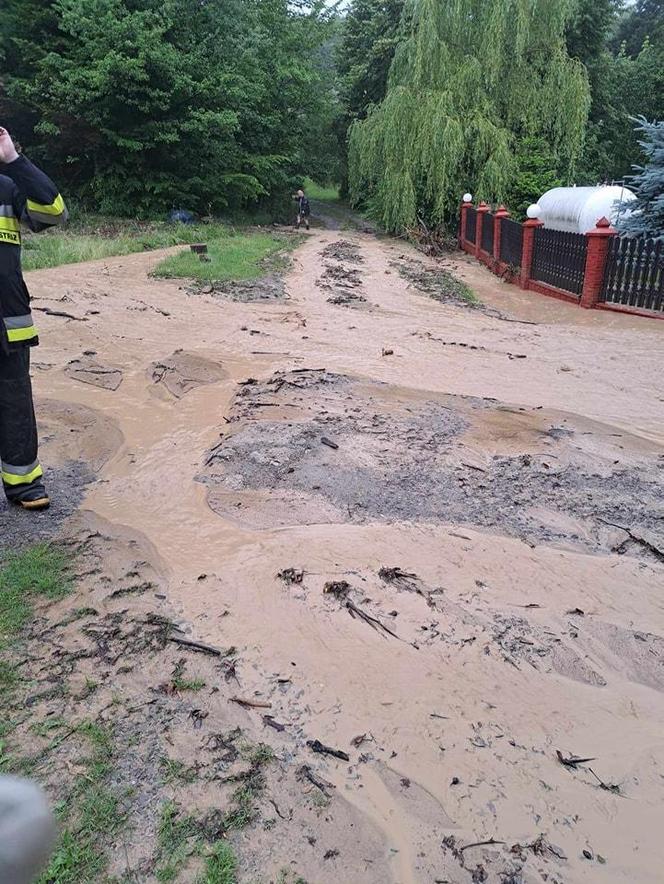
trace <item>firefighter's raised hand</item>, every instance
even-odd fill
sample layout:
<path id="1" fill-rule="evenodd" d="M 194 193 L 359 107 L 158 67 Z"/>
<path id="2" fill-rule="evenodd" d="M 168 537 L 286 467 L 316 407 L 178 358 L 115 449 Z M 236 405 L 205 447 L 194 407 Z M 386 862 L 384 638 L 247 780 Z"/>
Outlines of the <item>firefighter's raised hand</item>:
<path id="1" fill-rule="evenodd" d="M 17 152 L 12 139 L 7 130 L 0 126 L 0 163 L 9 164 L 18 158 L 18 152 Z"/>

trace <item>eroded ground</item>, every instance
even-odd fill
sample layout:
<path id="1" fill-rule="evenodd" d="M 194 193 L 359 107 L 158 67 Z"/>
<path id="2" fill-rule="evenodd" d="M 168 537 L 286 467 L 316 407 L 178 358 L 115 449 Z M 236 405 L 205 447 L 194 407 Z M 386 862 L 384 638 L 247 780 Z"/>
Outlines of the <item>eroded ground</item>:
<path id="1" fill-rule="evenodd" d="M 588 312 L 504 286 L 466 258 L 450 257 L 443 268 L 469 283 L 480 305 L 415 252 L 362 233 L 315 232 L 294 255 L 292 270 L 274 296 L 205 292 L 147 276 L 160 255 L 146 254 L 33 274 L 30 284 L 43 313 L 35 377 L 46 460 L 57 497 L 55 516 L 79 578 L 77 594 L 41 612 L 23 665 L 35 688 L 22 727 L 40 776 L 59 798 L 79 756 L 78 734 L 46 727 L 49 721 L 97 720 L 115 731 L 114 775 L 128 820 L 112 839 L 112 874 L 125 881 L 154 881 L 170 860 L 159 841 L 165 802 L 207 842 L 229 837 L 241 858 L 241 882 L 394 882 L 655 882 L 662 879 L 664 809 L 664 393 L 658 379 L 664 351 L 664 323 Z M 26 521 L 1 509 L 2 544 L 52 530 L 51 516 Z M 194 881 L 201 862 L 193 856 L 178 863 L 176 880 Z"/>

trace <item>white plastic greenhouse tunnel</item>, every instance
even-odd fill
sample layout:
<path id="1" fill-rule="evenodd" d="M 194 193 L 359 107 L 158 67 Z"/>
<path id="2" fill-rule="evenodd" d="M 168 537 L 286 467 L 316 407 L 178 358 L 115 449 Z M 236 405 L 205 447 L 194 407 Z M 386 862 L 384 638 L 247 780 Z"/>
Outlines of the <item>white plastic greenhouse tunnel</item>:
<path id="1" fill-rule="evenodd" d="M 630 211 L 629 206 L 636 198 L 633 192 L 625 187 L 617 185 L 607 185 L 588 187 L 560 187 L 549 190 L 537 201 L 537 215 L 546 228 L 583 234 L 595 228 L 597 221 L 604 216 L 615 226 L 619 218 L 624 218 Z"/>

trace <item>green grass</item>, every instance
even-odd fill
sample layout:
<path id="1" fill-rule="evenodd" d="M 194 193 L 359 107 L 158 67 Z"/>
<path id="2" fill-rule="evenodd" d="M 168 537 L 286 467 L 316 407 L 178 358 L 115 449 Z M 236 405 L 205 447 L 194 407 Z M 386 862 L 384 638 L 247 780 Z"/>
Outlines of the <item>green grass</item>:
<path id="1" fill-rule="evenodd" d="M 184 762 L 164 756 L 160 760 L 160 767 L 164 783 L 168 784 L 179 783 L 189 784 L 195 781 L 198 776 L 198 770 L 194 767 L 188 767 Z"/>
<path id="2" fill-rule="evenodd" d="M 214 845 L 210 854 L 206 860 L 204 871 L 199 878 L 197 884 L 238 884 L 237 869 L 237 861 L 231 846 L 225 842 L 219 842 Z"/>
<path id="3" fill-rule="evenodd" d="M 84 722 L 76 727 L 75 732 L 86 738 L 91 748 L 91 755 L 84 760 L 84 773 L 76 779 L 68 799 L 57 808 L 62 828 L 60 839 L 47 869 L 38 880 L 38 884 L 78 884 L 82 882 L 102 880 L 109 861 L 108 846 L 124 824 L 124 817 L 120 810 L 119 797 L 106 785 L 111 769 L 113 745 L 111 734 L 104 728 L 93 722 Z"/>
<path id="4" fill-rule="evenodd" d="M 229 227 L 220 223 L 187 225 L 180 223 L 146 222 L 86 217 L 62 228 L 55 228 L 37 235 L 25 234 L 23 238 L 23 270 L 28 271 L 140 252 L 183 244 L 205 241 L 227 235 Z"/>
<path id="5" fill-rule="evenodd" d="M 65 572 L 66 564 L 66 556 L 62 551 L 48 544 L 38 544 L 21 552 L 7 556 L 0 564 L 0 649 L 15 637 L 31 616 L 32 612 L 32 602 L 36 596 L 43 596 L 50 599 L 60 598 L 69 592 L 71 585 Z"/>
<path id="6" fill-rule="evenodd" d="M 213 240 L 207 237 L 209 262 L 201 262 L 197 254 L 186 251 L 170 256 L 162 261 L 153 272 L 154 276 L 166 278 L 187 278 L 207 282 L 227 280 L 246 280 L 258 278 L 265 273 L 264 261 L 287 247 L 289 241 L 274 235 L 263 233 L 239 233 L 227 232 L 223 237 Z"/>
<path id="7" fill-rule="evenodd" d="M 333 202 L 339 201 L 339 188 L 335 186 L 321 186 L 310 179 L 306 179 L 304 185 L 304 190 L 309 199 L 321 201 Z"/>
<path id="8" fill-rule="evenodd" d="M 71 582 L 66 573 L 67 556 L 60 550 L 48 544 L 44 543 L 7 556 L 0 563 L 0 720 L 4 722 L 0 730 L 0 737 L 10 730 L 4 705 L 8 702 L 21 681 L 8 652 L 14 647 L 21 630 L 32 616 L 34 600 L 40 596 L 55 600 L 67 594 L 71 588 Z M 0 751 L 0 769 L 7 768 L 10 763 L 7 753 Z"/>
<path id="9" fill-rule="evenodd" d="M 206 686 L 206 682 L 200 679 L 188 679 L 177 677 L 175 677 L 172 682 L 173 686 L 176 690 L 181 692 L 186 691 L 198 692 Z"/>
<path id="10" fill-rule="evenodd" d="M 191 818 L 181 814 L 177 804 L 171 800 L 163 804 L 158 835 L 158 841 L 160 856 L 159 866 L 155 871 L 155 878 L 162 884 L 176 880 L 181 868 L 190 856 L 199 848 L 194 840 L 197 834 L 195 821 Z"/>

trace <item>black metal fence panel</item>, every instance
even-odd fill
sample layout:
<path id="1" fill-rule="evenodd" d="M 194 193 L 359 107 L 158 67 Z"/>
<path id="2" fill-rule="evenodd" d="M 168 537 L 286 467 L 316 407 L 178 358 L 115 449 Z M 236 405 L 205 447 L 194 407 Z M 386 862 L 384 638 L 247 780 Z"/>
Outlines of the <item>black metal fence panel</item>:
<path id="1" fill-rule="evenodd" d="M 501 218 L 500 259 L 507 264 L 515 268 L 520 267 L 522 258 L 523 228 L 521 224 L 508 218 Z"/>
<path id="2" fill-rule="evenodd" d="M 660 240 L 614 236 L 609 245 L 602 290 L 600 297 L 602 301 L 656 311 L 664 312 L 664 243 Z"/>
<path id="3" fill-rule="evenodd" d="M 466 209 L 466 240 L 474 244 L 476 241 L 477 213 L 476 209 L 472 208 Z"/>
<path id="4" fill-rule="evenodd" d="M 489 253 L 487 254 L 493 255 L 494 228 L 494 215 L 488 212 L 484 214 L 482 225 L 481 244 L 482 251 Z"/>
<path id="5" fill-rule="evenodd" d="M 551 230 L 541 227 L 535 230 L 532 270 L 532 278 L 556 287 L 577 296 L 582 294 L 585 271 L 587 248 L 587 238 L 581 234 Z"/>

